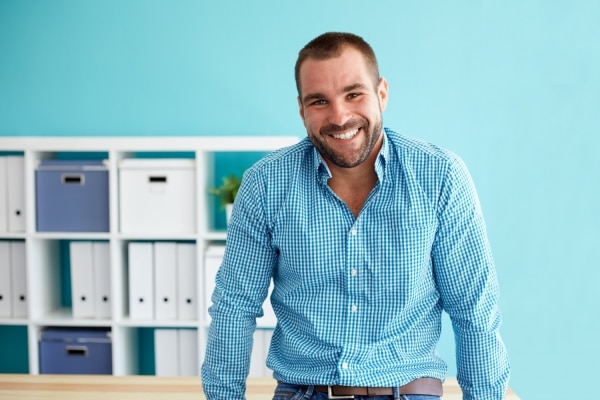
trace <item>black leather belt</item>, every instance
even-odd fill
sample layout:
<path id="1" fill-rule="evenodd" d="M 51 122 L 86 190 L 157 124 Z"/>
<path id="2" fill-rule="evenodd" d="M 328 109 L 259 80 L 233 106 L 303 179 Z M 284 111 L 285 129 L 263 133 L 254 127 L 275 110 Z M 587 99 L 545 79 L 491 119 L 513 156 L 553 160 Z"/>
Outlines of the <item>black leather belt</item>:
<path id="1" fill-rule="evenodd" d="M 386 395 L 393 396 L 393 387 L 363 387 L 341 386 L 335 386 L 314 386 L 314 390 L 321 392 L 328 393 L 329 399 L 352 399 L 356 396 L 384 396 Z M 440 380 L 432 378 L 420 378 L 399 387 L 399 395 L 429 395 L 442 397 L 443 391 L 443 386 Z"/>

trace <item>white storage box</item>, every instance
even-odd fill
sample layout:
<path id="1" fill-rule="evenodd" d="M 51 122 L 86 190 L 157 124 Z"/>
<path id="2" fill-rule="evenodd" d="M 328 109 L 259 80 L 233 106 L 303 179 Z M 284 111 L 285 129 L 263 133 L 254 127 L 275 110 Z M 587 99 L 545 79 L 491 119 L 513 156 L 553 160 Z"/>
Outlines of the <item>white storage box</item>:
<path id="1" fill-rule="evenodd" d="M 120 233 L 146 234 L 150 233 L 167 234 L 183 234 L 196 233 L 196 219 L 195 206 L 196 198 L 195 159 L 124 159 L 119 163 L 119 187 Z"/>

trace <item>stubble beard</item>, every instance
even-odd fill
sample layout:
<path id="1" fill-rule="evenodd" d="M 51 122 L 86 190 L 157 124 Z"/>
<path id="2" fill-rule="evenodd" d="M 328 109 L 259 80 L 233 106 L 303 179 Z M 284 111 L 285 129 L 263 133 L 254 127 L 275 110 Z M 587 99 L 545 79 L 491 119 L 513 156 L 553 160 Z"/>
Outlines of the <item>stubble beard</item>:
<path id="1" fill-rule="evenodd" d="M 334 125 L 329 125 L 322 128 L 317 135 L 309 134 L 309 138 L 322 157 L 331 162 L 335 165 L 342 168 L 353 168 L 363 163 L 370 155 L 378 141 L 382 133 L 382 118 L 379 118 L 371 128 L 367 120 L 363 118 L 358 119 L 352 119 L 342 126 Z M 329 135 L 348 131 L 357 128 L 362 128 L 364 139 L 358 151 L 352 157 L 347 157 L 337 152 L 329 146 L 323 138 Z"/>

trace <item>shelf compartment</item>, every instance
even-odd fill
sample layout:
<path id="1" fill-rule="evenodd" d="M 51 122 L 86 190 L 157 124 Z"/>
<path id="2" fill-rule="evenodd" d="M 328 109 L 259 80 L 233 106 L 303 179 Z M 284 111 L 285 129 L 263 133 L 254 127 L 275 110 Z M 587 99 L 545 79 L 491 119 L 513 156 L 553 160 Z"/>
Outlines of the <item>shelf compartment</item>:
<path id="1" fill-rule="evenodd" d="M 28 329 L 26 325 L 6 325 L 2 324 L 0 327 L 0 355 L 0 373 L 9 373 L 13 374 L 22 373 L 30 373 L 28 359 L 29 355 L 28 346 Z"/>

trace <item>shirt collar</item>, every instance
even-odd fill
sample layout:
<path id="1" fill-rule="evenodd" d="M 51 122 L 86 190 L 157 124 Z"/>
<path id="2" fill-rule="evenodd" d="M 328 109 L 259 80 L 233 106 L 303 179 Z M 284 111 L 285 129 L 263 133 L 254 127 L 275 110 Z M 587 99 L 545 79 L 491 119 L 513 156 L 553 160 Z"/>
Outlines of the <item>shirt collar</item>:
<path id="1" fill-rule="evenodd" d="M 320 154 L 313 145 L 313 157 L 315 169 L 316 175 L 321 177 L 325 180 L 331 177 L 331 172 L 328 166 Z"/>
<path id="2" fill-rule="evenodd" d="M 382 146 L 380 150 L 379 154 L 375 162 L 375 171 L 377 175 L 380 182 L 383 182 L 386 166 L 388 162 L 389 158 L 389 141 L 387 133 L 387 128 L 384 128 L 382 133 L 383 139 Z"/>

